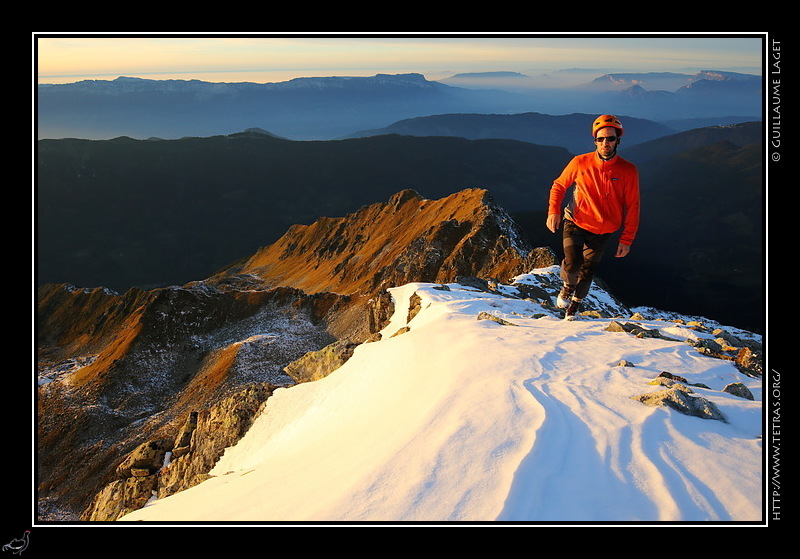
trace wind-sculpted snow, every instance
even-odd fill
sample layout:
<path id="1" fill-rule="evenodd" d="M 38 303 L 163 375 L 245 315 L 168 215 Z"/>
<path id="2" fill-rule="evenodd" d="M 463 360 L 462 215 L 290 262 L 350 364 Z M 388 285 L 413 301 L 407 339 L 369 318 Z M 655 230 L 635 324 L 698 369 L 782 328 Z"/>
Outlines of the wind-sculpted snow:
<path id="1" fill-rule="evenodd" d="M 623 332 L 607 332 L 610 319 L 588 318 L 568 323 L 550 305 L 455 285 L 414 284 L 392 289 L 396 311 L 379 342 L 362 344 L 341 368 L 321 380 L 277 390 L 243 440 L 226 451 L 205 483 L 153 503 L 121 520 L 268 522 L 274 521 L 513 522 L 621 522 L 760 521 L 762 508 L 761 380 L 742 375 L 731 362 L 706 356 L 681 339 L 706 335 L 682 325 L 658 320 L 641 321 L 646 328 L 668 330 L 671 338 L 639 338 Z M 694 394 L 713 402 L 725 416 L 723 421 L 687 416 L 667 407 L 650 407 L 632 398 L 664 388 L 648 384 L 664 370 L 687 379 Z M 732 382 L 743 382 L 755 396 L 751 401 L 721 391 Z M 552 280 L 555 269 L 542 269 L 517 280 L 534 282 Z M 420 311 L 406 324 L 412 294 L 420 297 Z M 476 318 L 485 311 L 511 324 Z M 624 359 L 635 366 L 618 366 Z"/>

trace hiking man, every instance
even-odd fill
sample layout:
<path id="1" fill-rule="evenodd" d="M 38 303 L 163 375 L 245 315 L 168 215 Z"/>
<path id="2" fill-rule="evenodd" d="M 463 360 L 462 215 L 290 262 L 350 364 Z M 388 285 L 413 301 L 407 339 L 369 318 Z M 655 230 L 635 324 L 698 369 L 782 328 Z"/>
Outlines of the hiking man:
<path id="1" fill-rule="evenodd" d="M 628 254 L 638 228 L 640 207 L 638 170 L 635 165 L 619 156 L 617 151 L 624 128 L 618 118 L 612 115 L 602 115 L 592 122 L 591 132 L 596 145 L 595 151 L 575 156 L 552 185 L 549 196 L 547 226 L 554 234 L 563 221 L 563 243 L 564 257 L 561 267 L 562 288 L 557 300 L 558 308 L 566 308 L 565 319 L 572 320 L 579 314 L 583 300 L 588 293 L 596 270 L 611 235 L 622 227 L 622 231 L 616 251 L 616 257 L 623 257 Z M 567 189 L 574 185 L 572 198 L 565 208 L 562 221 L 562 205 Z"/>

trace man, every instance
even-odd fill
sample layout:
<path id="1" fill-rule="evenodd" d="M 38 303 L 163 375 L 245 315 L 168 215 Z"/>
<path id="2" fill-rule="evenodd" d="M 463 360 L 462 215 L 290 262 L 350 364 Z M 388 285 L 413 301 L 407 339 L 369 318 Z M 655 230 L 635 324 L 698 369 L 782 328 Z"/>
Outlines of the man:
<path id="1" fill-rule="evenodd" d="M 564 209 L 563 224 L 563 243 L 564 257 L 561 267 L 562 288 L 557 300 L 558 307 L 566 308 L 565 319 L 572 320 L 579 314 L 583 300 L 588 293 L 596 270 L 611 235 L 619 229 L 623 229 L 616 251 L 616 258 L 628 255 L 639 225 L 639 180 L 636 166 L 618 155 L 617 151 L 624 128 L 618 118 L 612 115 L 601 115 L 592 124 L 591 130 L 596 146 L 595 151 L 574 157 L 551 186 L 546 226 L 554 233 L 562 223 L 562 205 L 567 189 L 574 185 L 572 199 Z"/>

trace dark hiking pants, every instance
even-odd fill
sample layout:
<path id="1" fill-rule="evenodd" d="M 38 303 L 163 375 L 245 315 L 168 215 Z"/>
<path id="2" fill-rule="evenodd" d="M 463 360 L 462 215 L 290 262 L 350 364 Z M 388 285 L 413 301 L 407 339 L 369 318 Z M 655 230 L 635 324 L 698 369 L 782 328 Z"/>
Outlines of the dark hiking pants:
<path id="1" fill-rule="evenodd" d="M 594 234 L 579 227 L 569 220 L 565 219 L 563 227 L 563 243 L 564 257 L 561 267 L 561 278 L 568 285 L 576 287 L 572 297 L 580 300 L 584 299 L 588 293 L 597 267 L 601 260 L 607 243 L 612 234 Z"/>

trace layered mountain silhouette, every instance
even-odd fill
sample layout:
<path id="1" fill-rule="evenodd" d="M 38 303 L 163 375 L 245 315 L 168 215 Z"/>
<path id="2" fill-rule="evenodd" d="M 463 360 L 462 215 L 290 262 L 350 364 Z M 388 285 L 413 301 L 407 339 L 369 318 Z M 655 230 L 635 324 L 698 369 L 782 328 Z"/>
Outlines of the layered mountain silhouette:
<path id="1" fill-rule="evenodd" d="M 380 128 L 402 119 L 447 113 L 480 113 L 509 114 L 535 111 L 558 114 L 609 112 L 636 116 L 664 123 L 669 120 L 708 117 L 746 116 L 752 118 L 761 114 L 761 76 L 708 71 L 693 75 L 671 75 L 667 80 L 659 73 L 605 75 L 576 85 L 555 88 L 504 83 L 507 89 L 475 87 L 476 81 L 494 82 L 498 75 L 472 76 L 470 88 L 457 87 L 463 80 L 429 81 L 420 74 L 301 78 L 275 83 L 212 83 L 195 80 L 152 80 L 124 77 L 113 80 L 88 80 L 65 84 L 42 84 L 37 87 L 38 138 L 74 137 L 106 140 L 122 135 L 143 139 L 152 137 L 171 138 L 225 134 L 257 126 L 284 137 L 300 140 L 340 138 L 359 130 Z"/>
<path id="2" fill-rule="evenodd" d="M 491 107 L 512 111 L 520 110 L 520 97 L 500 92 L 484 93 L 449 86 L 425 79 L 420 73 L 395 75 L 383 74 L 363 77 L 340 77 L 298 78 L 278 83 L 211 83 L 198 80 L 156 80 L 122 77 L 110 81 L 86 80 L 74 83 L 39 85 L 37 89 L 38 138 L 72 137 L 106 139 L 122 135 L 145 139 L 150 137 L 173 138 L 222 134 L 259 126 L 282 136 L 302 140 L 337 138 L 359 129 L 373 127 L 411 116 L 456 111 L 485 111 Z"/>
<path id="3" fill-rule="evenodd" d="M 102 289 L 78 289 L 62 284 L 43 285 L 38 291 L 37 336 L 40 382 L 38 400 L 38 481 L 40 494 L 79 514 L 103 485 L 112 480 L 122 459 L 145 440 L 160 440 L 177 431 L 189 412 L 208 408 L 254 383 L 267 383 L 267 390 L 296 382 L 284 370 L 290 362 L 342 339 L 356 345 L 378 332 L 391 313 L 387 308 L 387 288 L 415 281 L 449 282 L 461 276 L 509 279 L 529 269 L 554 264 L 554 255 L 548 248 L 533 249 L 507 213 L 483 189 L 470 189 L 436 200 L 425 199 L 411 190 L 400 191 L 386 202 L 373 204 L 343 218 L 323 218 L 308 226 L 295 226 L 276 242 L 257 251 L 250 258 L 204 280 L 148 291 L 133 288 L 121 295 Z"/>
<path id="4" fill-rule="evenodd" d="M 473 139 L 513 139 L 543 145 L 552 145 L 566 147 L 573 155 L 592 150 L 592 143 L 587 124 L 591 122 L 594 116 L 584 113 L 576 113 L 565 115 L 554 115 L 532 112 L 519 114 L 442 114 L 405 119 L 379 129 L 362 131 L 352 134 L 351 137 L 362 137 L 386 134 L 396 134 L 416 136 L 452 136 Z M 626 147 L 636 145 L 668 135 L 673 134 L 674 130 L 664 125 L 649 120 L 623 116 L 630 144 L 626 140 Z"/>

